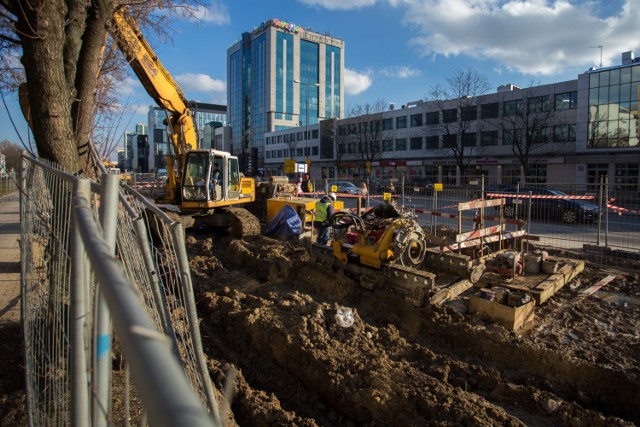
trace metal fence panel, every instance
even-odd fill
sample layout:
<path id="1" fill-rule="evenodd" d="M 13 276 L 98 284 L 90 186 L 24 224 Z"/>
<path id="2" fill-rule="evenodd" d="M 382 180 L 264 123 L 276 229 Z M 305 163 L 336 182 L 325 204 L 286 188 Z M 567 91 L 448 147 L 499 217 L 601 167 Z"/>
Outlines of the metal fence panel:
<path id="1" fill-rule="evenodd" d="M 70 241 L 73 186 L 77 178 L 59 171 L 56 165 L 24 157 L 21 179 L 21 239 L 23 322 L 26 353 L 28 411 L 31 425 L 67 425 L 72 422 L 71 411 L 83 396 L 77 388 L 85 388 L 92 402 L 93 422 L 101 425 L 127 423 L 134 417 L 132 411 L 139 407 L 136 389 L 129 390 L 126 369 L 113 371 L 112 398 L 94 390 L 98 376 L 87 376 L 85 387 L 69 382 L 72 356 L 82 358 L 87 364 L 89 373 L 94 371 L 92 354 L 110 347 L 108 335 L 105 347 L 104 330 L 96 330 L 94 323 L 96 308 L 99 304 L 94 269 L 89 265 L 72 275 L 84 260 L 74 259 Z M 133 288 L 140 304 L 157 331 L 168 341 L 196 395 L 217 421 L 219 416 L 215 396 L 202 350 L 193 294 L 180 225 L 160 211 L 132 188 L 126 186 L 119 196 L 116 226 L 116 254 L 121 263 L 126 278 Z M 96 221 L 100 221 L 100 184 L 91 182 L 90 205 Z M 74 277 L 86 286 L 86 294 L 73 300 Z M 83 316 L 80 333 L 71 327 L 72 312 Z M 80 336 L 83 349 L 72 348 L 72 336 Z M 112 317 L 122 316 L 117 307 L 111 307 Z M 117 337 L 113 342 L 117 356 L 120 348 Z"/>

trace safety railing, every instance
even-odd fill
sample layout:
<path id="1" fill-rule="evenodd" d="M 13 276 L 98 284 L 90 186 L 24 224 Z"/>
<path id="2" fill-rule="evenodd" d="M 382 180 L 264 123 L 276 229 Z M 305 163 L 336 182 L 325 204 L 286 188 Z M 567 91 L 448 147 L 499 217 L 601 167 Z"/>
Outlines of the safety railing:
<path id="1" fill-rule="evenodd" d="M 483 183 L 483 177 L 465 177 L 461 186 L 448 182 L 438 184 L 431 179 L 420 177 L 401 176 L 395 179 L 378 180 L 357 178 L 341 178 L 340 181 L 349 181 L 359 188 L 363 181 L 367 187 L 368 202 L 372 204 L 379 203 L 385 193 L 392 194 L 395 201 L 416 210 L 420 224 L 436 236 L 449 236 L 458 229 L 458 207 L 460 203 L 483 199 L 505 198 L 504 215 L 507 233 L 524 227 L 531 238 L 530 242 L 536 245 L 571 251 L 574 256 L 624 267 L 629 266 L 628 260 L 640 260 L 637 254 L 640 247 L 640 187 L 633 183 L 609 182 L 606 176 L 600 177 L 598 182 L 586 184 L 568 184 L 561 182 L 529 182 L 512 186 Z M 496 222 L 499 212 L 497 206 L 483 210 L 483 217 L 488 224 Z M 473 212 L 467 212 L 463 221 L 464 231 L 473 230 L 476 225 Z M 359 196 L 351 194 L 338 194 L 345 202 L 348 208 L 356 203 L 348 201 Z M 324 181 L 313 182 L 324 190 Z"/>
<path id="2" fill-rule="evenodd" d="M 119 186 L 117 175 L 104 175 L 100 184 L 62 172 L 55 165 L 24 156 L 20 183 L 22 296 L 22 310 L 25 347 L 29 424 L 39 426 L 78 425 L 106 426 L 150 423 L 154 425 L 220 425 L 220 416 L 202 348 L 182 228 L 131 188 Z"/>

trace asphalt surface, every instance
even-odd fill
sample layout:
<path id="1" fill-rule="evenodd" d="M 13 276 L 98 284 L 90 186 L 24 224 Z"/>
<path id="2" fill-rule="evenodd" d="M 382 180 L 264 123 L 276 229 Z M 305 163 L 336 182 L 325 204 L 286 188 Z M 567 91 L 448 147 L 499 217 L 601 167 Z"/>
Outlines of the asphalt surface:
<path id="1" fill-rule="evenodd" d="M 8 195 L 0 197 L 0 325 L 20 323 L 20 251 L 19 247 L 20 227 L 19 194 L 17 191 Z"/>

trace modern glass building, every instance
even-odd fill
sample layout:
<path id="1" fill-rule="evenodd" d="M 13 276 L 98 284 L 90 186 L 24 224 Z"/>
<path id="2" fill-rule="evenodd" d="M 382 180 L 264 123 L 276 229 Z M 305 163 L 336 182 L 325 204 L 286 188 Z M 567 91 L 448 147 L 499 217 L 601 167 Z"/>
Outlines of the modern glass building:
<path id="1" fill-rule="evenodd" d="M 167 117 L 164 110 L 154 105 L 150 105 L 148 114 L 149 144 L 149 158 L 148 163 L 149 171 L 153 171 L 166 168 L 166 156 L 169 151 L 166 127 L 163 122 Z M 195 127 L 198 131 L 198 136 L 201 148 L 211 148 L 211 141 L 205 133 L 208 127 L 212 123 L 218 123 L 224 126 L 227 124 L 227 109 L 224 105 L 196 102 L 191 102 L 189 107 L 193 117 Z"/>
<path id="2" fill-rule="evenodd" d="M 304 128 L 325 119 L 342 117 L 344 106 L 344 41 L 327 34 L 320 34 L 294 24 L 276 19 L 272 19 L 262 23 L 250 32 L 243 33 L 242 39 L 227 50 L 228 112 L 230 131 L 230 151 L 240 157 L 245 173 L 256 174 L 264 168 L 265 154 L 265 133 L 297 127 Z M 301 132 L 301 139 L 290 142 L 304 149 L 309 160 L 313 162 L 306 132 Z"/>

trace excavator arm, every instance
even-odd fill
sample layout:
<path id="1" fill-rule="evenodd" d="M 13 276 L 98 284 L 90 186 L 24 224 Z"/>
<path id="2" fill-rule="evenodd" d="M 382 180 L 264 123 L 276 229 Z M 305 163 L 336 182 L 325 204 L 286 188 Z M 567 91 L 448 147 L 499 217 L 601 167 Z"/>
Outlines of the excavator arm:
<path id="1" fill-rule="evenodd" d="M 178 175 L 175 174 L 171 156 L 167 155 L 167 164 L 168 176 L 166 198 L 168 202 L 173 203 L 177 200 L 177 185 L 180 181 L 184 164 L 186 151 L 198 148 L 197 133 L 184 93 L 161 63 L 145 39 L 134 20 L 128 16 L 125 9 L 119 7 L 115 12 L 109 28 L 110 33 L 140 81 L 149 95 L 153 98 L 157 105 L 170 113 L 168 126 L 172 129 L 170 137 L 178 168 Z"/>

